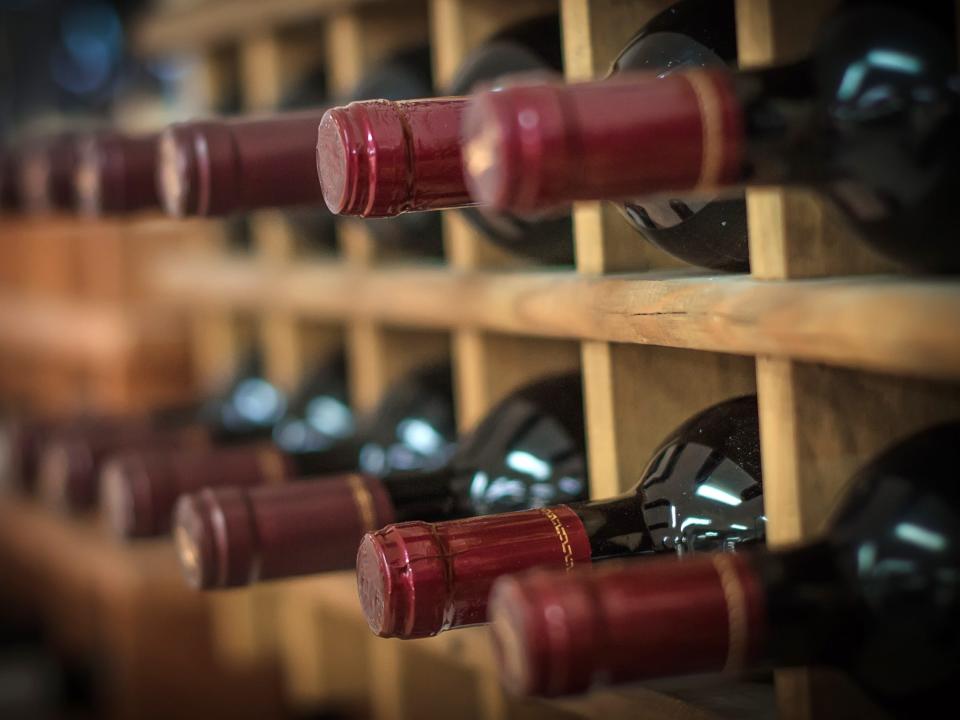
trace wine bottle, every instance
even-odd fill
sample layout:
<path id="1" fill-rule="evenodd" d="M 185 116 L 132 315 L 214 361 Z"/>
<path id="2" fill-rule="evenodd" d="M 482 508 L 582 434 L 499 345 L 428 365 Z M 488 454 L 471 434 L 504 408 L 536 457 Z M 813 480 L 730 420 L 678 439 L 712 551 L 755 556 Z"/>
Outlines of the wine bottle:
<path id="1" fill-rule="evenodd" d="M 272 442 L 199 452 L 167 453 L 126 452 L 111 459 L 101 473 L 103 507 L 116 533 L 124 537 L 143 537 L 167 533 L 176 499 L 181 495 L 215 487 L 252 487 L 277 484 L 297 479 L 357 470 L 379 475 L 391 468 L 427 467 L 445 457 L 455 432 L 449 365 L 439 365 L 416 370 L 390 388 L 376 410 L 356 424 L 346 400 L 345 376 L 329 377 L 308 384 L 291 411 L 273 427 Z M 415 438 L 417 429 L 431 433 L 432 444 L 416 444 L 403 438 Z"/>
<path id="2" fill-rule="evenodd" d="M 491 617 L 504 680 L 514 690 L 528 694 L 557 695 L 582 692 L 594 685 L 627 682 L 656 677 L 770 666 L 833 666 L 843 669 L 884 706 L 902 717 L 932 717 L 950 705 L 960 672 L 960 488 L 950 470 L 960 434 L 960 421 L 929 428 L 894 445 L 859 471 L 825 535 L 809 543 L 774 551 L 756 549 L 732 555 L 707 554 L 680 562 L 621 563 L 587 572 L 537 572 L 497 581 L 491 597 Z"/>
<path id="3" fill-rule="evenodd" d="M 827 26 L 809 59 L 778 67 L 737 72 L 708 68 L 662 76 L 624 73 L 612 79 L 565 86 L 544 84 L 514 87 L 500 93 L 479 93 L 463 120 L 463 150 L 470 194 L 477 201 L 522 213 L 580 200 L 631 198 L 674 193 L 702 194 L 745 185 L 786 185 L 815 187 L 842 209 L 872 246 L 905 264 L 922 269 L 946 271 L 960 270 L 960 249 L 953 241 L 953 220 L 947 209 L 960 179 L 960 100 L 956 78 L 956 54 L 947 33 L 952 33 L 953 21 L 920 15 L 917 7 L 857 3 L 845 6 Z M 721 256 L 737 249 L 723 245 L 714 251 Z M 944 4 L 937 12 L 952 15 L 952 7 Z"/>
<path id="4" fill-rule="evenodd" d="M 19 163 L 18 194 L 25 210 L 31 214 L 48 213 L 57 210 L 73 209 L 75 205 L 73 190 L 73 176 L 76 164 L 76 137 L 72 134 L 65 133 L 60 135 L 33 140 L 25 144 Z"/>
<path id="5" fill-rule="evenodd" d="M 155 449 L 168 452 L 180 449 L 204 449 L 210 446 L 210 435 L 199 426 L 159 430 L 143 424 L 117 426 L 110 433 L 99 433 L 76 439 L 67 433 L 56 436 L 47 443 L 39 458 L 37 484 L 39 496 L 47 506 L 66 512 L 77 513 L 90 509 L 95 503 L 99 468 L 105 459 L 123 448 Z"/>
<path id="6" fill-rule="evenodd" d="M 350 102 L 375 98 L 397 101 L 429 96 L 433 88 L 430 50 L 429 46 L 418 46 L 392 54 L 364 75 L 350 94 Z M 394 218 L 376 218 L 369 221 L 367 226 L 378 246 L 400 253 L 416 252 L 419 256 L 442 257 L 443 246 L 441 220 L 437 214 L 425 213 L 413 213 Z M 324 204 L 324 212 L 329 216 L 329 211 Z"/>
<path id="7" fill-rule="evenodd" d="M 225 392 L 205 401 L 161 409 L 140 415 L 69 419 L 63 422 L 40 422 L 39 426 L 23 423 L 11 443 L 15 450 L 14 463 L 22 482 L 29 487 L 36 478 L 47 501 L 65 510 L 80 511 L 88 509 L 96 500 L 97 480 L 102 462 L 118 451 L 131 448 L 163 450 L 167 452 L 175 448 L 206 448 L 215 443 L 244 442 L 268 435 L 277 419 L 282 417 L 286 403 L 283 393 L 262 377 L 260 355 L 252 352 L 241 365 L 236 379 L 231 382 Z"/>
<path id="8" fill-rule="evenodd" d="M 179 499 L 174 522 L 179 554 L 188 582 L 200 588 L 236 586 L 261 580 L 352 568 L 362 534 L 392 521 L 419 518 L 437 520 L 535 506 L 585 497 L 586 489 L 581 391 L 579 374 L 552 377 L 528 385 L 501 402 L 450 455 L 450 442 L 431 424 L 418 417 L 396 428 L 389 448 L 378 442 L 361 449 L 360 473 L 274 487 L 210 489 Z M 410 462 L 397 463 L 414 449 L 416 457 L 430 457 L 431 463 L 418 469 Z M 444 453 L 425 452 L 444 446 Z"/>
<path id="9" fill-rule="evenodd" d="M 566 569 L 618 557 L 669 553 L 674 555 L 718 549 L 731 550 L 745 544 L 763 541 L 764 529 L 757 404 L 755 395 L 729 400 L 705 410 L 674 431 L 657 450 L 634 490 L 613 499 L 565 504 L 545 503 L 537 509 L 479 518 L 436 523 L 410 522 L 390 525 L 364 537 L 357 558 L 358 588 L 365 616 L 375 634 L 386 637 L 416 638 L 486 621 L 488 592 L 497 577 L 538 566 Z M 520 457 L 512 460 L 538 473 L 537 458 Z M 474 477 L 470 486 L 483 488 L 487 478 Z"/>
<path id="10" fill-rule="evenodd" d="M 317 168 L 326 204 L 334 213 L 374 218 L 391 217 L 414 211 L 471 206 L 458 153 L 461 113 L 466 99 L 451 97 L 394 102 L 392 97 L 381 94 L 377 98 L 332 109 L 321 123 L 317 138 Z M 519 72 L 560 72 L 561 65 L 558 24 L 556 15 L 529 20 L 492 37 L 464 62 L 449 88 L 451 96 L 464 95 L 480 84 L 498 82 L 507 74 Z M 465 209 L 467 219 L 495 243 L 551 263 L 572 263 L 572 230 L 568 212 L 531 222 L 503 213 Z"/>
<path id="11" fill-rule="evenodd" d="M 170 215 L 180 217 L 192 215 L 215 216 L 270 207 L 275 208 L 318 204 L 322 200 L 313 160 L 304 149 L 312 146 L 323 111 L 314 109 L 259 117 L 186 122 L 171 125 L 162 132 L 158 144 L 158 189 L 165 211 Z"/>
<path id="12" fill-rule="evenodd" d="M 283 207 L 284 220 L 292 232 L 298 251 L 328 256 L 336 253 L 338 249 L 334 220 L 331 214 L 319 200 L 319 194 L 307 204 Z M 283 94 L 278 105 L 278 112 L 283 113 L 307 111 L 328 107 L 326 72 L 323 67 L 315 67 L 308 71 Z M 236 216 L 229 219 L 235 223 L 240 217 Z M 250 246 L 252 251 L 253 241 L 250 236 Z"/>
<path id="13" fill-rule="evenodd" d="M 172 508 L 178 496 L 208 486 L 244 486 L 284 482 L 293 477 L 347 470 L 355 468 L 357 452 L 354 434 L 354 418 L 347 399 L 345 359 L 342 353 L 337 353 L 310 373 L 293 396 L 281 417 L 275 417 L 272 426 L 260 442 L 247 442 L 228 446 L 176 452 L 153 449 L 129 449 L 114 454 L 101 465 L 99 499 L 105 516 L 116 535 L 127 538 L 155 536 L 169 531 Z"/>
<path id="14" fill-rule="evenodd" d="M 721 271 L 744 272 L 749 270 L 749 257 L 745 202 L 742 191 L 728 191 L 718 197 L 702 198 L 650 197 L 626 200 L 617 205 L 630 224 L 648 240 L 670 254 L 694 265 Z M 639 71 L 651 72 L 662 78 L 679 71 L 701 68 L 735 68 L 737 59 L 736 26 L 733 0 L 680 0 L 652 18 L 625 47 L 614 62 L 611 74 Z"/>
<path id="15" fill-rule="evenodd" d="M 17 210 L 20 204 L 16 182 L 18 162 L 16 154 L 5 148 L 0 153 L 0 211 L 9 212 Z"/>
<path id="16" fill-rule="evenodd" d="M 156 151 L 157 135 L 132 136 L 114 132 L 105 132 L 82 137 L 77 142 L 76 152 L 77 158 L 73 179 L 77 210 L 83 215 L 94 216 L 123 214 L 152 209 L 159 209 L 159 200 L 156 188 Z"/>

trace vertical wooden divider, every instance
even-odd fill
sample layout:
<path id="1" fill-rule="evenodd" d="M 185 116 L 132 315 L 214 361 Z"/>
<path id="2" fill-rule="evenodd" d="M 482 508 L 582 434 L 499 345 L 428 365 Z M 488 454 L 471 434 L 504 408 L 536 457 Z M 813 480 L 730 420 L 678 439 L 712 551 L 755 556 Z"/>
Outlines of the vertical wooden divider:
<path id="1" fill-rule="evenodd" d="M 960 386 L 828 367 L 778 358 L 758 357 L 757 370 L 769 545 L 774 546 L 808 538 L 821 530 L 854 471 L 895 440 L 939 420 L 960 415 Z M 834 210 L 810 193 L 773 189 L 748 192 L 748 211 L 752 273 L 756 278 L 784 279 L 890 271 L 894 265 L 872 253 L 839 219 Z M 807 50 L 817 28 L 837 3 L 833 0 L 820 0 L 799 4 L 765 1 L 737 0 L 740 63 L 745 66 L 790 60 Z M 881 715 L 841 674 L 820 670 L 800 669 L 777 672 L 779 715 L 786 720 Z"/>
<path id="2" fill-rule="evenodd" d="M 365 713 L 393 672 L 389 658 L 373 653 L 373 638 L 359 612 L 353 571 L 290 582 L 280 599 L 280 625 L 282 658 L 288 694 L 293 705 Z M 390 7 L 356 8 L 335 14 L 328 19 L 325 33 L 326 67 L 330 98 L 346 98 L 367 70 L 393 52 L 427 39 L 428 29 L 424 4 L 406 4 Z M 406 331 L 359 319 L 344 328 L 352 399 L 356 412 L 371 411 L 389 385 L 409 371 L 426 363 L 449 355 L 449 338 L 443 333 Z M 371 267 L 391 259 L 375 243 L 362 220 L 338 219 L 337 232 L 344 262 L 360 267 Z"/>
<path id="3" fill-rule="evenodd" d="M 664 435 L 687 418 L 713 403 L 754 390 L 753 363 L 750 358 L 651 346 L 586 341 L 582 343 L 582 353 L 592 493 L 595 497 L 610 497 L 631 487 Z M 646 21 L 671 3 L 667 0 L 625 3 L 614 0 L 562 0 L 566 73 L 571 81 L 605 76 L 617 54 Z M 579 203 L 575 209 L 575 233 L 578 271 L 591 274 L 681 267 L 682 263 L 651 246 L 619 214 L 611 204 Z"/>
<path id="4" fill-rule="evenodd" d="M 214 392 L 232 375 L 244 353 L 256 345 L 257 323 L 252 324 L 224 305 L 199 308 L 191 321 L 192 341 L 195 369 L 201 390 L 205 395 Z M 266 664 L 258 641 L 253 602 L 245 591 L 212 593 L 207 596 L 214 649 L 225 666 L 243 672 L 258 672 Z M 193 89 L 198 102 L 210 110 L 222 104 L 222 93 L 230 87 L 239 70 L 235 65 L 238 60 L 248 63 L 255 58 L 259 61 L 268 56 L 269 46 L 262 38 L 256 37 L 238 53 L 222 48 L 211 50 L 204 59 L 202 70 Z M 191 237 L 192 252 L 199 256 L 225 257 L 227 253 L 226 226 L 222 221 L 197 221 L 196 234 Z M 261 101 L 265 92 L 259 84 L 261 74 L 250 88 L 242 87 L 244 96 L 249 89 Z M 270 365 L 270 357 L 264 357 L 266 364 Z"/>
<path id="5" fill-rule="evenodd" d="M 78 240 L 83 231 L 64 211 L 23 218 L 18 224 L 23 292 L 25 296 L 40 302 L 70 302 L 75 300 L 78 294 L 76 278 Z M 41 353 L 34 356 L 34 350 L 28 349 L 24 358 L 30 375 L 26 383 L 29 402 L 42 413 L 61 414 L 79 410 L 78 381 L 82 375 L 82 367 L 75 358 Z"/>
<path id="6" fill-rule="evenodd" d="M 316 653 L 312 646 L 292 659 L 288 658 L 284 637 L 309 637 L 311 625 L 300 622 L 298 614 L 286 619 L 286 597 L 297 593 L 309 580 L 293 580 L 266 584 L 222 594 L 216 599 L 215 626 L 219 645 L 234 662 L 260 668 L 266 672 L 284 670 L 285 689 L 289 702 L 296 706 L 307 706 L 317 699 L 311 689 L 303 690 L 302 667 L 309 667 L 310 655 Z M 246 109 L 250 112 L 266 112 L 277 108 L 285 92 L 322 60 L 322 47 L 317 48 L 315 43 L 293 42 L 277 28 L 268 28 L 244 39 L 240 49 L 240 78 Z M 342 344 L 342 333 L 338 327 L 309 325 L 290 311 L 268 305 L 260 310 L 257 320 L 258 341 L 263 350 L 267 376 L 287 393 L 294 393 L 307 372 Z M 283 275 L 298 259 L 296 238 L 282 211 L 263 210 L 249 216 L 254 245 L 253 260 L 268 282 L 282 282 Z"/>
<path id="7" fill-rule="evenodd" d="M 375 678 L 374 716 L 380 718 L 414 718 L 442 715 L 489 719 L 506 717 L 512 713 L 493 672 L 494 663 L 484 628 L 457 631 L 426 640 L 408 641 L 373 639 L 372 655 Z M 577 367 L 576 343 L 530 339 L 480 332 L 470 328 L 458 328 L 453 335 L 454 370 L 459 432 L 468 432 L 497 401 L 522 384 L 544 374 Z M 556 1 L 519 3 L 500 0 L 432 0 L 430 7 L 435 88 L 442 93 L 466 55 L 496 32 L 525 19 L 557 10 Z M 458 271 L 475 271 L 529 266 L 487 241 L 456 212 L 446 212 L 443 219 L 445 248 L 449 266 Z"/>

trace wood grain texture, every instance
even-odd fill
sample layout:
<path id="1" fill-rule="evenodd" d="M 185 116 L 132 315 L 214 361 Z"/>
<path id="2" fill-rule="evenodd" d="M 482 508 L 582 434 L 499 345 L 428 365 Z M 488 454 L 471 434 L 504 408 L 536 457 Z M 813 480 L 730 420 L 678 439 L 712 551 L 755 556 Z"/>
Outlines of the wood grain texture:
<path id="1" fill-rule="evenodd" d="M 147 17 L 133 32 L 133 44 L 139 53 L 147 55 L 159 55 L 214 46 L 236 40 L 251 32 L 258 32 L 267 27 L 280 27 L 325 17 L 333 13 L 367 4 L 385 4 L 385 0 L 272 0 L 268 3 L 261 0 L 218 0 L 195 7 L 158 13 Z"/>
<path id="2" fill-rule="evenodd" d="M 766 508 L 771 544 L 794 542 L 814 535 L 822 528 L 856 468 L 898 437 L 941 418 L 958 416 L 958 386 L 815 365 L 797 361 L 823 358 L 773 357 L 768 352 L 757 359 Z M 748 191 L 751 265 L 754 278 L 778 280 L 891 271 L 894 266 L 871 252 L 854 236 L 832 208 L 810 192 L 768 189 Z M 741 66 L 793 60 L 807 51 L 817 29 L 838 3 L 828 0 L 799 4 L 768 1 L 738 0 L 738 40 Z M 777 672 L 777 687 L 780 714 L 785 720 L 815 718 L 876 717 L 880 713 L 849 682 L 837 674 L 804 669 Z M 924 324 L 929 303 L 923 302 L 916 307 L 915 325 Z M 882 327 L 885 304 L 878 301 L 872 307 L 880 314 L 870 326 Z M 879 368 L 867 362 L 861 368 L 903 372 L 903 368 Z M 933 289 L 934 283 L 917 281 L 922 294 Z M 954 374 L 922 373 L 917 374 L 957 379 Z M 879 339 L 867 341 L 876 349 L 884 343 Z"/>
<path id="3" fill-rule="evenodd" d="M 459 273 L 431 267 L 395 267 L 372 270 L 350 268 L 338 263 L 301 263 L 279 282 L 248 262 L 203 263 L 198 259 L 187 266 L 175 261 L 156 265 L 153 279 L 158 293 L 170 301 L 205 307 L 255 308 L 277 305 L 318 320 L 336 321 L 369 320 L 413 328 L 451 329 L 458 328 L 532 336 L 657 345 L 748 355 L 768 355 L 885 372 L 960 380 L 960 284 L 950 279 L 922 279 L 905 276 L 842 277 L 795 281 L 759 281 L 746 276 L 712 276 L 686 271 L 606 276 L 579 275 L 571 272 Z"/>
<path id="4" fill-rule="evenodd" d="M 558 11 L 557 0 L 532 0 L 528 2 L 515 2 L 508 0 L 432 0 L 430 5 L 431 33 L 433 52 L 434 80 L 438 93 L 443 94 L 468 55 L 496 33 L 524 20 Z M 443 223 L 445 253 L 451 267 L 461 269 L 522 267 L 532 262 L 512 254 L 491 242 L 478 230 L 468 223 L 459 212 L 444 212 Z"/>
<path id="5" fill-rule="evenodd" d="M 584 366 L 600 346 L 601 359 L 590 365 L 598 374 L 586 387 L 591 479 L 591 495 L 596 498 L 613 497 L 634 486 L 656 449 L 670 431 L 698 412 L 720 401 L 755 391 L 755 370 L 752 358 L 671 348 L 589 342 L 583 344 Z"/>
<path id="6" fill-rule="evenodd" d="M 173 549 L 168 541 L 153 541 L 125 547 L 118 544 L 91 519 L 77 521 L 56 517 L 30 503 L 7 497 L 0 499 L 0 556 L 27 574 L 26 592 L 43 611 L 58 644 L 83 655 L 95 654 L 109 672 L 102 676 L 104 699 L 111 717 L 148 719 L 183 715 L 194 716 L 213 706 L 237 718 L 276 718 L 277 686 L 258 678 L 226 669 L 215 660 L 209 633 L 210 608 L 205 597 L 188 589 L 183 582 Z"/>

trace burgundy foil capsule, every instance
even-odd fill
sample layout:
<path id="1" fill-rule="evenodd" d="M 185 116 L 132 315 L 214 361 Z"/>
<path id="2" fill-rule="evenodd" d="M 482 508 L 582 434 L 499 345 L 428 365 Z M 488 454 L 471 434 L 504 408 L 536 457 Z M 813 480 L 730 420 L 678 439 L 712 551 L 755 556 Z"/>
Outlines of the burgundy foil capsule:
<path id="1" fill-rule="evenodd" d="M 388 494 L 375 478 L 358 474 L 348 474 L 282 485 L 247 488 L 210 488 L 179 498 L 174 517 L 174 536 L 185 577 L 191 586 L 201 589 L 235 587 L 266 580 L 352 568 L 363 533 L 392 521 L 394 513 Z"/>
<path id="2" fill-rule="evenodd" d="M 206 450 L 166 451 L 127 451 L 114 456 L 104 464 L 100 479 L 100 502 L 112 529 L 118 536 L 127 538 L 155 536 L 169 532 L 174 507 L 179 496 L 208 487 L 238 486 L 243 487 L 282 483 L 294 475 L 295 471 L 283 454 L 267 444 Z"/>
<path id="3" fill-rule="evenodd" d="M 328 110 L 320 123 L 316 140 L 316 167 L 326 204 L 336 214 L 370 217 L 390 217 L 406 212 L 460 207 L 473 204 L 466 189 L 459 150 L 461 118 L 467 101 L 458 97 L 394 102 L 385 100 L 360 101 Z"/>
<path id="4" fill-rule="evenodd" d="M 35 213 L 49 212 L 55 209 L 71 209 L 75 208 L 74 183 L 74 175 L 77 159 L 76 136 L 66 134 L 43 140 L 31 142 L 25 148 L 19 164 L 18 184 L 21 201 L 27 211 Z"/>
<path id="5" fill-rule="evenodd" d="M 14 153 L 7 151 L 0 151 L 0 209 L 7 210 L 13 210 L 18 208 L 19 202 L 19 197 L 17 189 L 17 178 L 18 160 Z"/>
<path id="6" fill-rule="evenodd" d="M 117 133 L 102 133 L 81 139 L 77 145 L 77 160 L 74 180 L 77 208 L 81 213 L 92 216 L 126 213 L 160 207 L 156 187 L 157 135 L 149 135 L 140 137 L 128 136 Z"/>
<path id="7" fill-rule="evenodd" d="M 47 442 L 40 454 L 38 465 L 38 488 L 40 496 L 51 506 L 66 511 L 78 512 L 89 509 L 96 503 L 99 486 L 99 475 L 102 463 L 116 452 L 130 449 L 171 451 L 191 448 L 198 449 L 209 446 L 209 435 L 203 427 L 191 427 L 173 431 L 158 431 L 144 424 L 99 432 L 72 434 L 68 432 Z"/>
<path id="8" fill-rule="evenodd" d="M 475 94 L 464 116 L 462 153 L 469 191 L 477 202 L 524 214 L 581 200 L 624 199 L 667 192 L 704 192 L 739 181 L 743 140 L 742 118 L 730 78 L 726 71 L 700 70 L 661 77 L 645 73 L 623 73 L 607 80 L 569 85 L 549 84 L 512 86 L 500 91 Z"/>
<path id="9" fill-rule="evenodd" d="M 164 130 L 158 143 L 157 186 L 164 210 L 172 216 L 217 216 L 263 208 L 322 204 L 322 197 L 317 178 L 313 151 L 317 129 L 324 111 L 313 110 L 248 119 L 200 121 L 174 124 Z"/>
<path id="10" fill-rule="evenodd" d="M 507 688 L 517 694 L 554 696 L 584 692 L 597 682 L 614 683 L 696 673 L 722 671 L 737 672 L 761 656 L 766 634 L 764 592 L 745 555 L 725 553 L 685 558 L 614 563 L 564 574 L 540 570 L 498 580 L 490 596 L 490 620 L 501 677 Z"/>
<path id="11" fill-rule="evenodd" d="M 550 508 L 438 523 L 408 522 L 386 527 L 364 538 L 357 557 L 357 579 L 362 608 L 372 632 L 383 637 L 419 638 L 434 635 L 446 629 L 485 622 L 487 615 L 487 599 L 493 582 L 502 575 L 542 566 L 566 569 L 591 561 L 590 543 L 580 518 L 564 505 Z"/>

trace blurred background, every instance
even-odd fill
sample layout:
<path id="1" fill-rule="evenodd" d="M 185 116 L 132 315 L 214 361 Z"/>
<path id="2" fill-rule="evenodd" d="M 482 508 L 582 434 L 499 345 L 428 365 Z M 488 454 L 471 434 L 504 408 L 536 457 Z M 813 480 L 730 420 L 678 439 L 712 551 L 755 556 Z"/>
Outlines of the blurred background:
<path id="1" fill-rule="evenodd" d="M 0 131 L 6 136 L 25 123 L 46 126 L 62 125 L 64 117 L 90 122 L 108 117 L 117 112 L 163 112 L 176 105 L 175 81 L 185 70 L 176 60 L 146 60 L 137 56 L 131 44 L 131 26 L 152 7 L 161 4 L 148 0 L 3 0 L 0 4 Z"/>

